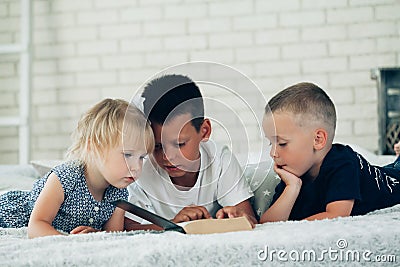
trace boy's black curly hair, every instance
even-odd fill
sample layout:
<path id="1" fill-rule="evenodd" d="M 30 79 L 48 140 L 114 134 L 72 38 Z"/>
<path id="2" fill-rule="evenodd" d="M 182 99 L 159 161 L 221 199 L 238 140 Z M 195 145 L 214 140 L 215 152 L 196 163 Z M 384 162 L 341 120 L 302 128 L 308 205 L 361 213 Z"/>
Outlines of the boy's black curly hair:
<path id="1" fill-rule="evenodd" d="M 144 103 L 144 113 L 151 123 L 157 123 L 162 125 L 172 119 L 179 115 L 190 113 L 192 118 L 191 122 L 197 131 L 200 131 L 200 128 L 204 120 L 204 107 L 202 95 L 198 86 L 188 76 L 173 74 L 167 74 L 152 80 L 145 86 L 142 95 L 145 98 Z"/>

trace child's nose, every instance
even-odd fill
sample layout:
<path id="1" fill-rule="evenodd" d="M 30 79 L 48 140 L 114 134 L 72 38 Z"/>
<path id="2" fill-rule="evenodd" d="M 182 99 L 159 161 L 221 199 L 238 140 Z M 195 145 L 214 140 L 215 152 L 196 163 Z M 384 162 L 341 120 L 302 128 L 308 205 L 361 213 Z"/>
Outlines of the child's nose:
<path id="1" fill-rule="evenodd" d="M 273 146 L 272 148 L 271 146 L 270 154 L 271 158 L 275 158 L 278 157 L 278 154 L 275 146 Z"/>
<path id="2" fill-rule="evenodd" d="M 140 172 L 142 167 L 142 163 L 140 159 L 134 159 L 136 160 L 132 160 L 129 165 L 129 170 L 132 172 L 138 173 Z"/>
<path id="3" fill-rule="evenodd" d="M 174 159 L 175 157 L 175 152 L 173 148 L 164 148 L 163 151 L 163 159 L 166 160 L 170 161 Z"/>

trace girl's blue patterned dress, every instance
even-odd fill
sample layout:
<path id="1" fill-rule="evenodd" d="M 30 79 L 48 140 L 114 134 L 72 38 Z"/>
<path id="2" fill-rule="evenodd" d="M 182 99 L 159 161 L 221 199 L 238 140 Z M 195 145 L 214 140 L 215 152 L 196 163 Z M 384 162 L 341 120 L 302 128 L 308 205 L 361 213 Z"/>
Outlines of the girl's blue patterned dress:
<path id="1" fill-rule="evenodd" d="M 76 161 L 70 161 L 55 167 L 43 177 L 35 182 L 32 191 L 10 191 L 0 196 L 0 227 L 7 228 L 15 228 L 26 227 L 35 202 L 46 182 L 51 172 L 56 174 L 60 181 L 64 191 L 64 200 L 52 224 L 54 228 L 68 233 L 75 228 L 82 225 L 86 226 L 90 226 L 96 229 L 101 229 L 110 218 L 116 208 L 111 202 L 115 200 L 128 198 L 128 192 L 126 188 L 120 189 L 114 187 L 110 185 L 106 190 L 103 198 L 100 202 L 95 200 L 89 191 L 87 187 L 84 171 L 84 166 Z"/>

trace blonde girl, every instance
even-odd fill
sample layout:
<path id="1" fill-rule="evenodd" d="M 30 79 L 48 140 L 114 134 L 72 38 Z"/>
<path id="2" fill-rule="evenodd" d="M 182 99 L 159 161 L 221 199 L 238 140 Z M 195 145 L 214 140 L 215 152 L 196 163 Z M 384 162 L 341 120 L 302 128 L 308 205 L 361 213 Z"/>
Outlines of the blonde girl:
<path id="1" fill-rule="evenodd" d="M 128 199 L 128 192 L 126 187 L 137 179 L 140 174 L 144 157 L 153 150 L 154 142 L 152 131 L 141 111 L 124 100 L 106 99 L 98 103 L 87 111 L 78 123 L 73 135 L 73 142 L 68 151 L 68 161 L 55 167 L 42 178 L 35 182 L 32 191 L 10 191 L 0 197 L 0 227 L 28 227 L 28 234 L 29 238 L 67 233 L 76 234 L 100 231 L 120 231 L 124 229 L 124 211 L 113 206 L 112 201 L 119 199 Z"/>

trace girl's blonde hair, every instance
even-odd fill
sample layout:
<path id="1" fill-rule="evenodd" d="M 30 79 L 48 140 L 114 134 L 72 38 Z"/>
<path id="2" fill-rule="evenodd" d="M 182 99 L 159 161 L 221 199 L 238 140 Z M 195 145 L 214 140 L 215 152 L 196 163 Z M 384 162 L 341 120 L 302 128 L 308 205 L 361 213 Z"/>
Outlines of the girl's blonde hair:
<path id="1" fill-rule="evenodd" d="M 126 140 L 133 141 L 138 147 L 138 149 L 145 149 L 147 153 L 151 153 L 154 147 L 154 139 L 152 130 L 143 113 L 137 108 L 124 100 L 118 99 L 104 99 L 88 110 L 81 118 L 78 123 L 77 127 L 72 134 L 72 144 L 67 152 L 67 158 L 73 160 L 79 160 L 86 164 L 94 159 L 93 157 L 102 158 L 102 154 L 108 150 L 126 142 Z"/>

